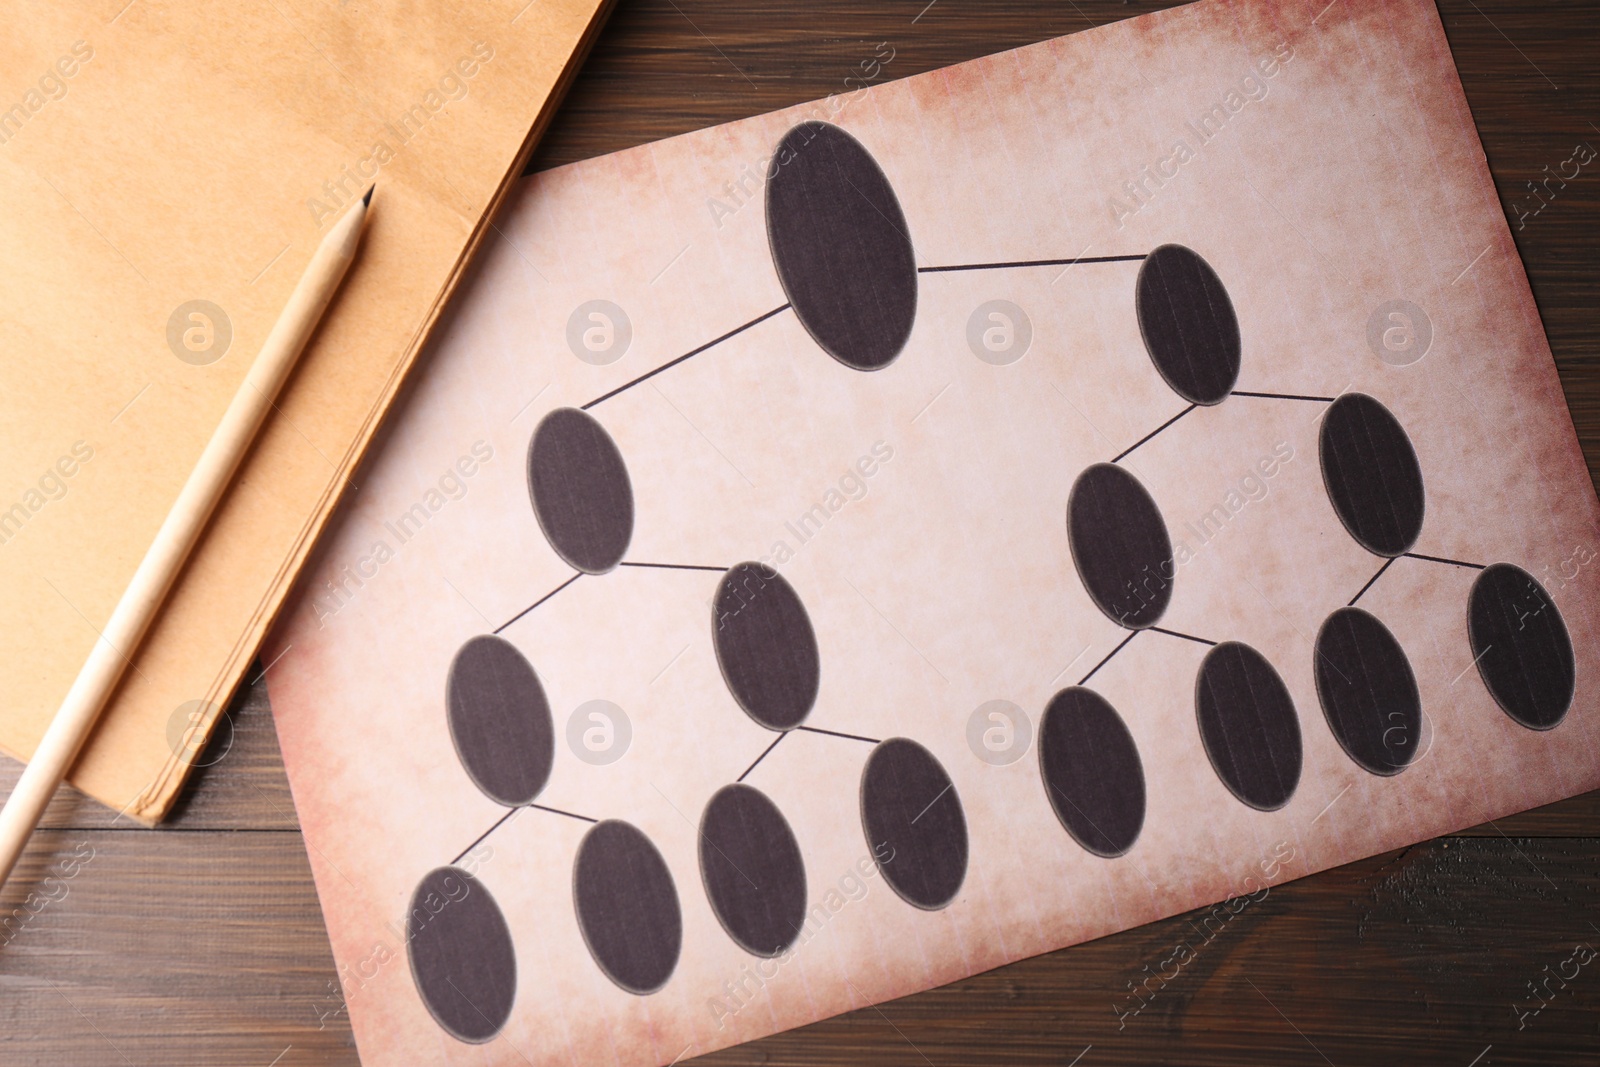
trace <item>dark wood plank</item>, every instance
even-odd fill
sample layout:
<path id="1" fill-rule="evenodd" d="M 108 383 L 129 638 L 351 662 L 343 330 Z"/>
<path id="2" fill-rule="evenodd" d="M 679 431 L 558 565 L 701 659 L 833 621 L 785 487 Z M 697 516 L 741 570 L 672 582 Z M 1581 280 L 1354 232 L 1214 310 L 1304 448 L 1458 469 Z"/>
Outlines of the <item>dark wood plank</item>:
<path id="1" fill-rule="evenodd" d="M 1197 912 L 1013 965 L 876 1009 L 867 1009 L 692 1061 L 709 1065 L 776 1063 L 800 1065 L 913 1064 L 1191 1065 L 1404 1063 L 1467 1066 L 1492 1045 L 1479 1065 L 1594 1063 L 1595 1020 L 1600 1004 L 1600 960 L 1564 969 L 1577 976 L 1535 1000 L 1526 985 L 1562 969 L 1577 944 L 1600 948 L 1593 907 L 1600 876 L 1590 841 L 1445 840 L 1372 858 L 1272 890 L 1224 919 Z M 1512 1011 L 1539 1007 L 1549 1005 L 1523 1021 Z M 1143 1002 L 1129 987 L 1144 984 Z"/>
<path id="2" fill-rule="evenodd" d="M 0 896 L 0 968 L 0 1061 L 7 1065 L 195 1064 L 265 1066 L 281 1055 L 280 1066 L 357 1063 L 347 1020 L 342 1013 L 323 1021 L 320 1014 L 339 1011 L 333 963 L 300 835 L 295 831 L 238 833 L 208 830 L 130 831 L 45 830 L 36 835 L 16 875 Z"/>
<path id="3" fill-rule="evenodd" d="M 1600 945 L 1593 904 L 1600 891 L 1600 868 L 1591 839 L 1443 839 L 1352 864 L 1217 911 L 1207 909 L 1012 965 L 956 984 L 702 1058 L 706 1064 L 1064 1064 L 1092 1044 L 1082 1064 L 1296 1064 L 1379 1062 L 1467 1064 L 1490 1043 L 1495 1064 L 1592 1062 L 1600 967 L 1569 964 L 1575 944 Z M 348 1026 L 330 985 L 333 968 L 302 848 L 295 833 L 44 831 L 19 881 L 0 895 L 0 917 L 24 910 L 23 884 L 56 899 L 13 928 L 0 956 L 0 1062 L 21 1064 L 195 1063 L 268 1065 L 355 1063 Z M 1535 1000 L 1527 986 L 1564 971 L 1570 976 Z M 66 876 L 70 858 L 93 849 L 74 877 Z"/>

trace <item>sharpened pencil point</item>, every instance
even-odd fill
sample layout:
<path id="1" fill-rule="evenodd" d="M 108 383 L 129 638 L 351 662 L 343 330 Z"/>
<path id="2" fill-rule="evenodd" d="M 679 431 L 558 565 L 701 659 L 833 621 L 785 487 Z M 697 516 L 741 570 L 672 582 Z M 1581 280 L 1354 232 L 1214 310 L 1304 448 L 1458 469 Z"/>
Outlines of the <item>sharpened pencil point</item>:
<path id="1" fill-rule="evenodd" d="M 370 206 L 371 199 L 375 188 L 375 184 L 368 188 L 362 199 L 363 206 Z"/>

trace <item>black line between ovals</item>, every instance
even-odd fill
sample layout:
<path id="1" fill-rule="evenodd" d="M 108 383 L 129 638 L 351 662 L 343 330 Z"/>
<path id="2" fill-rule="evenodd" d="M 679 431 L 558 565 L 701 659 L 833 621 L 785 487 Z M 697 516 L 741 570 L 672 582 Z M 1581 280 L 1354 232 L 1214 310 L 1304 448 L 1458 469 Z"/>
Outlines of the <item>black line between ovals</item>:
<path id="1" fill-rule="evenodd" d="M 551 807 L 530 802 L 524 805 L 519 805 L 510 809 L 460 853 L 449 862 L 452 867 L 519 812 L 529 808 L 560 815 L 593 824 L 600 820 Z"/>
<path id="2" fill-rule="evenodd" d="M 1126 646 L 1129 642 L 1142 631 L 1135 629 L 1090 671 L 1077 684 L 1081 686 L 1087 683 L 1099 669 Z"/>
<path id="3" fill-rule="evenodd" d="M 1166 635 L 1214 647 L 1218 644 L 1218 642 L 1168 629 L 1152 625 L 1146 628 Z"/>
<path id="4" fill-rule="evenodd" d="M 582 405 L 581 409 L 586 411 L 630 388 L 683 362 L 765 321 L 790 308 L 790 304 L 786 303 L 757 317 L 698 347 Z"/>
<path id="5" fill-rule="evenodd" d="M 452 867 L 481 843 L 491 834 L 520 810 L 519 806 L 510 809 L 460 853 L 449 862 Z"/>
<path id="6" fill-rule="evenodd" d="M 529 802 L 528 807 L 539 810 L 594 824 L 599 822 L 599 820 L 586 816 L 556 808 Z"/>
<path id="7" fill-rule="evenodd" d="M 1232 390 L 1229 395 L 1234 396 L 1305 401 L 1312 402 L 1333 403 L 1336 398 L 1320 396 Z"/>
<path id="8" fill-rule="evenodd" d="M 1407 557 L 1422 560 L 1473 569 L 1482 570 L 1486 569 L 1486 565 L 1478 564 L 1441 557 L 1422 554 L 1408 551 L 1401 554 Z"/>
<path id="9" fill-rule="evenodd" d="M 721 573 L 726 571 L 730 568 L 713 566 L 621 561 L 619 566 L 641 568 L 686 570 L 695 571 L 708 571 Z"/>
<path id="10" fill-rule="evenodd" d="M 881 744 L 881 739 L 873 738 L 819 728 L 800 725 L 793 729 L 809 732 L 822 734 L 847 739 L 856 740 L 872 744 Z"/>
<path id="11" fill-rule="evenodd" d="M 1021 268 L 1041 266 L 1067 266 L 1085 263 L 1105 263 L 1142 261 L 1148 258 L 1146 254 L 1115 256 L 1085 257 L 1074 258 L 965 264 L 916 268 L 919 273 L 938 273 L 995 269 Z"/>
<path id="12" fill-rule="evenodd" d="M 790 731 L 784 731 L 755 759 L 735 781 L 742 782 L 755 768 L 788 735 Z"/>
<path id="13" fill-rule="evenodd" d="M 1112 459 L 1111 463 L 1117 463 L 1180 419 L 1197 408 L 1198 404 L 1191 403 L 1190 405 L 1168 420 L 1156 429 Z"/>
<path id="14" fill-rule="evenodd" d="M 497 635 L 574 582 L 585 573 L 580 571 L 575 574 L 508 621 L 491 632 Z"/>
<path id="15" fill-rule="evenodd" d="M 1350 601 L 1348 602 L 1347 607 L 1353 607 L 1356 603 L 1371 587 L 1378 579 L 1393 563 L 1396 557 L 1390 557 L 1383 565 Z"/>

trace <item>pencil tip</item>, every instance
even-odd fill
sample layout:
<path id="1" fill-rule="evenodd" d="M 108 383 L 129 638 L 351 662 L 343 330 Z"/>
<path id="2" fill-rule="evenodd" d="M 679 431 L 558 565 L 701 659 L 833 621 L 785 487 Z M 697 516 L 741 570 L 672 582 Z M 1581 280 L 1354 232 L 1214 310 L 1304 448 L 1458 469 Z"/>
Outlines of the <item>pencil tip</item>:
<path id="1" fill-rule="evenodd" d="M 368 188 L 362 199 L 363 206 L 369 206 L 375 189 L 375 184 Z"/>

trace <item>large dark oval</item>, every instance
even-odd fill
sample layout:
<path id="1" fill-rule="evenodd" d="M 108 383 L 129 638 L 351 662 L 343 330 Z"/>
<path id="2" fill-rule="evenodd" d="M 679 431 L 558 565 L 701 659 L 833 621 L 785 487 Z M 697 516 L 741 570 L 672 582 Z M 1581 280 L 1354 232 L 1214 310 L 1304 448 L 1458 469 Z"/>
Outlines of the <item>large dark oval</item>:
<path id="1" fill-rule="evenodd" d="M 789 730 L 803 722 L 815 703 L 820 684 L 820 653 L 808 615 L 794 588 L 770 566 L 746 561 L 728 569 L 718 586 L 714 604 L 714 647 L 725 682 L 738 704 L 759 724 L 773 730 Z"/>
<path id="2" fill-rule="evenodd" d="M 413 980 L 426 1007 L 437 1023 L 457 1039 L 473 1043 L 487 1042 L 496 1036 L 507 1021 L 515 999 L 517 976 L 515 953 L 508 924 L 489 891 L 467 871 L 446 865 L 432 870 L 420 881 L 412 896 L 407 921 L 407 948 Z"/>
<path id="3" fill-rule="evenodd" d="M 1185 246 L 1167 243 L 1150 252 L 1141 267 L 1136 283 L 1136 313 L 1143 341 L 1158 372 L 1174 391 L 1193 404 L 1214 405 L 1224 400 L 1235 386 L 1241 366 L 1241 334 L 1233 305 L 1218 275 L 1200 255 Z"/>
<path id="4" fill-rule="evenodd" d="M 1132 630 L 1157 623 L 1170 601 L 1175 568 L 1170 538 L 1156 503 L 1137 478 L 1117 465 L 1102 462 L 1086 469 L 1078 477 L 1070 493 L 1067 510 L 1070 549 L 1079 576 L 1092 600 L 1113 621 Z"/>
<path id="5" fill-rule="evenodd" d="M 766 189 L 766 221 L 771 253 L 780 281 L 798 320 L 821 348 L 845 366 L 862 371 L 882 369 L 898 357 L 910 334 L 916 314 L 918 283 L 914 254 L 904 214 L 885 174 L 863 146 L 838 126 L 810 120 L 793 127 L 780 141 L 770 167 Z"/>
<path id="6" fill-rule="evenodd" d="M 511 643 L 497 636 L 481 635 L 470 639 L 457 653 L 449 668 L 446 699 L 449 728 L 458 757 L 475 784 L 490 798 L 511 808 L 535 800 L 550 778 L 554 754 L 554 725 L 548 700 L 534 669 Z"/>
<path id="7" fill-rule="evenodd" d="M 1074 840 L 1090 853 L 1107 858 L 1123 855 L 1134 845 L 1142 829 L 1146 807 L 1146 789 L 1142 763 L 1133 737 L 1112 705 L 1095 691 L 1075 686 L 1059 691 L 1048 704 L 1039 729 L 1038 740 L 1040 771 L 1052 809 Z"/>
<path id="8" fill-rule="evenodd" d="M 943 908 L 955 898 L 965 878 L 968 860 L 968 834 L 963 809 L 953 782 L 935 757 L 919 743 L 906 738 L 890 738 L 876 745 L 862 773 L 860 797 L 862 825 L 870 851 L 890 887 L 906 902 L 928 911 Z"/>
<path id="9" fill-rule="evenodd" d="M 573 408 L 557 408 L 546 415 L 535 430 L 528 453 L 528 480 L 533 507 L 542 531 L 557 554 L 572 567 L 584 573 L 599 574 L 612 570 L 621 560 L 630 543 L 634 521 L 634 501 L 626 465 L 617 446 L 601 424 L 586 412 Z"/>
<path id="10" fill-rule="evenodd" d="M 1424 487 L 1419 462 L 1408 435 L 1393 414 L 1380 402 L 1366 394 L 1348 393 L 1338 398 L 1323 416 L 1319 442 L 1320 462 L 1327 495 L 1345 528 L 1360 545 L 1378 555 L 1395 557 L 1411 549 L 1420 533 L 1425 509 Z"/>
<path id="11" fill-rule="evenodd" d="M 682 916 L 673 878 L 661 854 L 640 830 L 618 819 L 597 823 L 584 837 L 574 864 L 574 899 L 580 931 L 595 962 L 614 983 L 631 994 L 644 995 L 660 990 L 673 974 L 682 946 Z"/>
<path id="12" fill-rule="evenodd" d="M 702 879 L 712 908 L 726 932 L 740 947 L 757 956 L 776 957 L 791 946 L 803 927 L 806 913 L 806 872 L 798 843 L 786 819 L 772 801 L 759 790 L 741 783 L 724 786 L 708 802 L 700 823 L 699 863 Z"/>
<path id="13" fill-rule="evenodd" d="M 1562 722 L 1575 694 L 1575 659 L 1570 637 L 1561 614 L 1545 589 L 1530 573 L 1509 563 L 1489 565 L 1476 579 L 1469 598 L 1469 636 L 1475 663 L 1485 686 L 1507 715 L 1528 728 L 1546 730 Z"/>
<path id="14" fill-rule="evenodd" d="M 1394 775 L 1405 769 L 1417 753 L 1421 738 L 1422 721 L 1421 700 L 1414 674 L 1402 647 L 1383 623 L 1361 608 L 1347 607 L 1337 610 L 1326 619 L 1316 638 L 1314 674 L 1319 701 L 1331 731 L 1353 761 L 1373 774 Z"/>
<path id="15" fill-rule="evenodd" d="M 1196 680 L 1196 713 L 1203 745 L 1219 778 L 1236 797 L 1249 806 L 1266 811 L 1280 809 L 1292 796 L 1300 779 L 1303 757 L 1301 731 L 1292 697 L 1277 671 L 1258 651 L 1241 642 L 1223 642 L 1206 654 Z"/>

